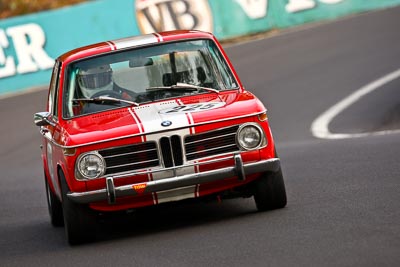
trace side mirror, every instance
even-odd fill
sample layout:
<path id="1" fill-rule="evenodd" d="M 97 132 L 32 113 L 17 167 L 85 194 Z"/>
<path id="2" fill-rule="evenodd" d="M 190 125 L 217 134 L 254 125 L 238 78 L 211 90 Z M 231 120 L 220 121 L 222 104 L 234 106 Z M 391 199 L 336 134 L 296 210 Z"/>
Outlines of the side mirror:
<path id="1" fill-rule="evenodd" d="M 52 125 L 54 126 L 54 124 L 51 120 L 51 114 L 48 112 L 39 112 L 34 114 L 34 122 L 37 126 L 41 126 Z"/>

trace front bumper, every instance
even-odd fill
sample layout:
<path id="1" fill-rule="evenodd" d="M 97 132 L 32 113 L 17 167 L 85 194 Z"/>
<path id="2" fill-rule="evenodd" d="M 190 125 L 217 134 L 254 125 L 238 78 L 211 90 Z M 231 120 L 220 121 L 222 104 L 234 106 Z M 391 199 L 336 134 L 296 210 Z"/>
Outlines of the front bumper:
<path id="1" fill-rule="evenodd" d="M 134 196 L 142 194 L 157 192 L 184 187 L 188 186 L 217 181 L 236 176 L 242 181 L 246 179 L 246 175 L 270 171 L 275 172 L 279 170 L 280 166 L 280 158 L 275 158 L 244 164 L 240 155 L 241 154 L 235 154 L 234 159 L 235 164 L 234 166 L 180 176 L 159 180 L 114 187 L 114 177 L 106 177 L 106 188 L 104 189 L 84 192 L 71 192 L 67 193 L 68 198 L 73 201 L 78 203 L 87 204 L 107 200 L 109 204 L 114 204 L 118 197 Z"/>

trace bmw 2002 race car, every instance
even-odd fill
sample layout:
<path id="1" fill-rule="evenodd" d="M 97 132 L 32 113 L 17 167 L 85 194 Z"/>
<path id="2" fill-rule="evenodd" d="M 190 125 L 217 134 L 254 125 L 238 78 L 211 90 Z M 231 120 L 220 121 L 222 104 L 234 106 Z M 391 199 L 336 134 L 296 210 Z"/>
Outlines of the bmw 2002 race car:
<path id="1" fill-rule="evenodd" d="M 212 34 L 198 31 L 171 31 L 104 42 L 76 49 L 62 55 L 56 59 L 49 88 L 47 111 L 34 114 L 34 120 L 42 135 L 42 155 L 49 212 L 53 226 L 65 226 L 67 238 L 70 244 L 80 243 L 93 238 L 97 213 L 136 209 L 161 203 L 208 196 L 229 197 L 254 197 L 257 209 L 261 211 L 282 208 L 286 205 L 286 193 L 280 165 L 264 105 L 251 93 L 245 90 L 222 47 Z"/>

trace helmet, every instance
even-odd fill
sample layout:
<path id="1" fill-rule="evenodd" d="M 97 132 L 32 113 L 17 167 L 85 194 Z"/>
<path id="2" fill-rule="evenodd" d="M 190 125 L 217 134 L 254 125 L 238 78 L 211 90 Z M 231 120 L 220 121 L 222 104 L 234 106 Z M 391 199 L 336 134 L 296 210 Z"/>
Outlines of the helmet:
<path id="1" fill-rule="evenodd" d="M 112 68 L 108 65 L 102 65 L 97 67 L 86 69 L 80 69 L 77 76 L 78 82 L 84 96 L 86 97 L 90 97 L 98 92 L 106 90 L 112 90 Z"/>

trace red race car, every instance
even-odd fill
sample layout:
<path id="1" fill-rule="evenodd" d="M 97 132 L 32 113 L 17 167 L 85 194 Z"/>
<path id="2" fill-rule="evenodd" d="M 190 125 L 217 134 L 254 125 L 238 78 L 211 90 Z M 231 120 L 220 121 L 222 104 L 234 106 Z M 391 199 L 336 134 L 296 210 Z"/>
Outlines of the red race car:
<path id="1" fill-rule="evenodd" d="M 60 56 L 55 62 L 49 89 L 47 111 L 36 113 L 33 118 L 42 135 L 42 155 L 48 204 L 51 221 L 54 226 L 64 225 L 69 243 L 74 244 L 86 241 L 94 236 L 96 213 L 129 210 L 162 203 L 206 196 L 227 197 L 254 197 L 257 209 L 261 211 L 282 208 L 286 205 L 286 193 L 280 165 L 267 117 L 266 108 L 254 95 L 244 89 L 233 67 L 219 43 L 212 34 L 198 31 L 171 31 L 104 42 L 76 49 Z"/>

